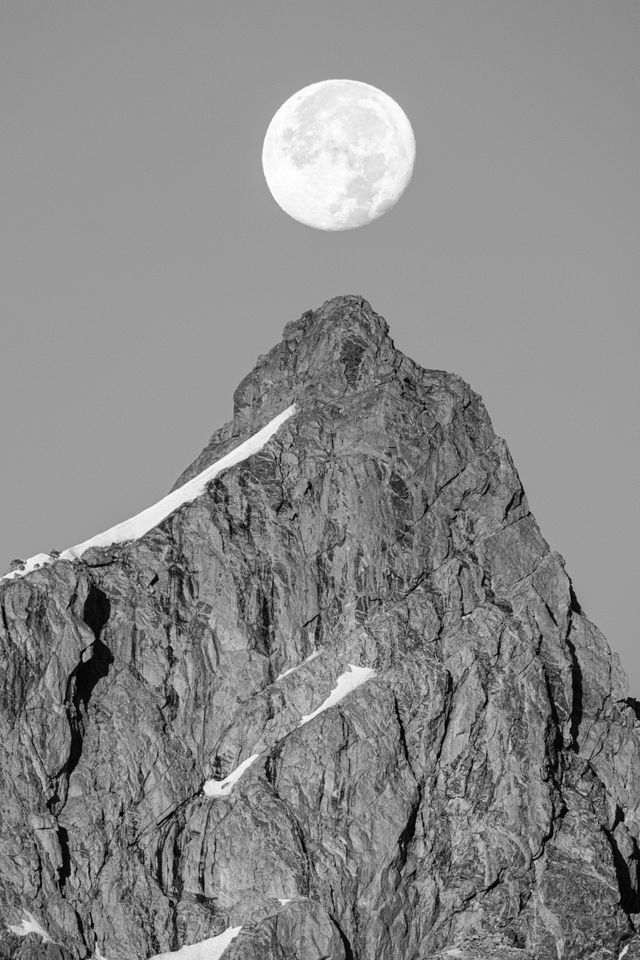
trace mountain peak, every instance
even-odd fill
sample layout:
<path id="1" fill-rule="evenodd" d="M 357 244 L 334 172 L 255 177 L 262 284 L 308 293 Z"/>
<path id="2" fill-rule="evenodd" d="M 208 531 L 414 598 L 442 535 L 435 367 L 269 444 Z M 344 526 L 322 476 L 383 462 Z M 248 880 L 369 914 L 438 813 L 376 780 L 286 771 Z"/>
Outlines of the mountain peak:
<path id="1" fill-rule="evenodd" d="M 562 559 L 542 538 L 505 442 L 496 436 L 480 397 L 454 374 L 424 369 L 395 349 L 382 320 L 360 296 L 330 300 L 286 327 L 283 340 L 259 361 L 235 393 L 234 419 L 213 436 L 194 481 L 116 530 L 0 583 L 0 764 L 4 811 L 0 821 L 0 957 L 66 960 L 222 956 L 229 960 L 281 960 L 285 957 L 342 960 L 573 960 L 639 957 L 640 725 L 617 658 L 578 604 Z"/>
<path id="2" fill-rule="evenodd" d="M 281 343 L 259 358 L 254 368 L 238 387 L 234 395 L 234 419 L 244 425 L 245 413 L 253 420 L 251 412 L 267 403 L 270 411 L 274 402 L 279 405 L 289 396 L 291 403 L 297 397 L 321 393 L 327 398 L 352 390 L 363 380 L 379 374 L 382 364 L 391 359 L 394 349 L 385 320 L 374 312 L 369 303 L 362 296 L 346 295 L 326 300 L 319 309 L 306 311 L 300 318 L 286 325 Z"/>
<path id="3" fill-rule="evenodd" d="M 234 392 L 233 420 L 215 432 L 202 452 L 177 480 L 174 488 L 195 476 L 240 441 L 262 427 L 282 410 L 292 404 L 326 403 L 358 393 L 367 387 L 393 376 L 401 369 L 404 378 L 421 377 L 424 371 L 394 347 L 387 323 L 361 295 L 349 294 L 328 299 L 319 308 L 307 310 L 301 317 L 286 324 L 281 341 L 267 353 L 258 357 L 255 366 L 243 379 Z M 458 377 L 439 371 L 439 375 L 468 389 Z"/>
<path id="4" fill-rule="evenodd" d="M 329 337 L 335 341 L 353 336 L 363 338 L 368 341 L 380 344 L 388 335 L 388 323 L 374 311 L 368 301 L 360 295 L 349 294 L 334 297 L 325 301 L 319 308 L 305 312 L 299 320 L 293 321 L 286 325 L 283 334 L 285 340 L 295 340 L 311 335 L 320 338 Z"/>

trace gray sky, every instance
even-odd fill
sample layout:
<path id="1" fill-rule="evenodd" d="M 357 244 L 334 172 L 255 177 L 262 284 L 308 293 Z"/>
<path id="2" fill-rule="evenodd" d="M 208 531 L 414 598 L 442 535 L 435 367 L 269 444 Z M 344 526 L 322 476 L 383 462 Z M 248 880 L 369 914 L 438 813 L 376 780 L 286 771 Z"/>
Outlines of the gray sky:
<path id="1" fill-rule="evenodd" d="M 230 412 L 232 391 L 260 354 L 279 340 L 284 323 L 335 294 L 362 293 L 389 322 L 396 345 L 423 365 L 457 371 L 483 396 L 498 433 L 507 439 L 544 537 L 565 556 L 581 604 L 620 653 L 640 697 L 640 639 L 634 611 L 640 571 L 638 556 L 640 224 L 640 4 L 635 0 L 450 0 L 315 2 L 275 0 L 249 2 L 5 0 L 0 7 L 0 183 L 1 396 L 0 567 L 12 558 L 77 543 L 160 498 Z M 418 152 L 414 179 L 396 209 L 367 227 L 342 233 L 317 232 L 292 220 L 276 206 L 262 178 L 261 143 L 271 115 L 290 94 L 310 83 L 335 76 L 364 80 L 398 100 L 414 126 Z"/>

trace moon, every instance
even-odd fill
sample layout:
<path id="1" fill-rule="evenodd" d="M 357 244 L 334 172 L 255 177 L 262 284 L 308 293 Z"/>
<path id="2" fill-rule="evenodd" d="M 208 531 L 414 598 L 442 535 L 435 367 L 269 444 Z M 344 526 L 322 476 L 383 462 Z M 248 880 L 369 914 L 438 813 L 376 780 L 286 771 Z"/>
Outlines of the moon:
<path id="1" fill-rule="evenodd" d="M 386 93 L 367 83 L 345 79 L 334 79 L 314 83 L 301 89 L 284 102 L 272 118 L 265 135 L 262 153 L 262 165 L 267 185 L 277 204 L 294 219 L 311 227 L 329 231 L 346 230 L 362 226 L 380 217 L 397 203 L 411 179 L 415 158 L 415 138 L 410 122 L 401 107 Z"/>

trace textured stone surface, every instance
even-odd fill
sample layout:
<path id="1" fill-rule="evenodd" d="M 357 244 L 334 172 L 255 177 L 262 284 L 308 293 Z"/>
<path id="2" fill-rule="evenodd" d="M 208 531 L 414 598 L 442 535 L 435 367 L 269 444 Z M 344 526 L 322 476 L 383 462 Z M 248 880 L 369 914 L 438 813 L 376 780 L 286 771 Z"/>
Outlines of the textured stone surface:
<path id="1" fill-rule="evenodd" d="M 560 556 L 549 548 L 536 525 L 505 443 L 495 436 L 480 398 L 454 374 L 422 369 L 394 349 L 385 324 L 359 296 L 336 298 L 285 327 L 283 341 L 258 363 L 236 390 L 233 421 L 219 430 L 179 482 L 189 479 L 295 402 L 297 411 L 260 453 L 217 477 L 204 494 L 137 541 L 94 551 L 0 584 L 2 673 L 0 677 L 0 958 L 140 960 L 242 926 L 224 960 L 444 960 L 594 958 L 640 957 L 639 937 L 640 708 L 626 697 L 625 678 L 601 634 L 583 615 Z M 350 664 L 374 669 L 376 676 L 307 723 L 299 722 L 321 705 Z M 253 754 L 259 754 L 226 797 L 204 795 L 205 780 L 223 778 Z M 28 910 L 52 939 L 12 934 Z"/>

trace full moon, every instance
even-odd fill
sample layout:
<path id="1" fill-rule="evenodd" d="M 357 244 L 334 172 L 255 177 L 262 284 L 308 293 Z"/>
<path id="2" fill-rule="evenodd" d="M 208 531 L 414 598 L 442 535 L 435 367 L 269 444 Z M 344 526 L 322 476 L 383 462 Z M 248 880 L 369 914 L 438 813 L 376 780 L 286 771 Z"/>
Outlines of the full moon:
<path id="1" fill-rule="evenodd" d="M 311 84 L 292 95 L 276 112 L 268 127 L 263 144 L 262 163 L 266 182 L 277 204 L 295 220 L 318 229 L 335 231 L 359 227 L 378 218 L 395 205 L 411 179 L 415 157 L 415 140 L 411 124 L 401 107 L 383 91 L 366 83 L 344 79 L 334 79 Z"/>

